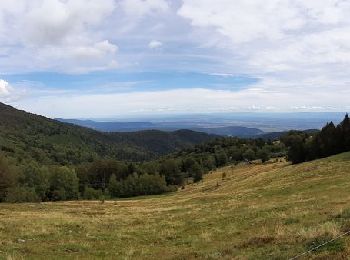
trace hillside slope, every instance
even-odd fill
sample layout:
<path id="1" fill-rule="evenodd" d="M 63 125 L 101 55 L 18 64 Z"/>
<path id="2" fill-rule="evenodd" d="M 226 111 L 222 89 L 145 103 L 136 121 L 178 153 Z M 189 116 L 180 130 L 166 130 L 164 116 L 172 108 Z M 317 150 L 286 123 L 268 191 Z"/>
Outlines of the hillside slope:
<path id="1" fill-rule="evenodd" d="M 202 183 L 187 186 L 184 190 L 168 195 L 106 202 L 82 201 L 59 203 L 26 204 L 20 205 L 0 204 L 0 235 L 0 258 L 37 258 L 43 255 L 58 258 L 67 257 L 71 258 L 176 259 L 288 259 L 308 250 L 310 247 L 321 244 L 350 229 L 350 152 L 328 158 L 298 165 L 290 165 L 284 162 L 252 165 L 243 165 L 225 167 L 207 175 Z M 300 259 L 346 259 L 350 252 L 350 238 L 345 236 Z M 223 172 L 227 176 L 222 180 Z"/>
<path id="2" fill-rule="evenodd" d="M 133 132 L 110 133 L 107 135 L 112 136 L 114 140 L 119 141 L 127 140 L 134 145 L 142 147 L 157 154 L 165 154 L 170 152 L 168 151 L 175 151 L 191 147 L 195 144 L 205 143 L 206 142 L 216 138 L 216 136 L 190 130 L 183 129 L 172 132 L 168 132 L 156 130 L 148 130 Z"/>
<path id="3" fill-rule="evenodd" d="M 158 156 L 191 146 L 195 144 L 213 139 L 215 136 L 190 131 L 183 135 L 182 132 L 167 133 L 159 131 L 147 131 L 132 133 L 115 133 L 111 134 L 103 133 L 86 128 L 61 122 L 15 109 L 13 107 L 0 103 L 0 151 L 11 157 L 21 160 L 35 160 L 41 163 L 48 164 L 52 163 L 67 164 L 75 164 L 90 161 L 96 158 L 105 157 L 114 158 L 119 160 L 138 161 L 152 159 Z"/>

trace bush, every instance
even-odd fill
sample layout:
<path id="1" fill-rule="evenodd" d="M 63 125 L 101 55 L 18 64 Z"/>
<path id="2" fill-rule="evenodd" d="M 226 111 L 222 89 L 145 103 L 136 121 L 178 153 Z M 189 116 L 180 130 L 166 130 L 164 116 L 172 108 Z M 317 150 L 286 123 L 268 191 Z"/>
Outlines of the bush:
<path id="1" fill-rule="evenodd" d="M 270 160 L 270 155 L 269 151 L 266 150 L 268 149 L 259 149 L 257 153 L 257 158 L 261 159 L 262 161 L 262 163 L 264 163 Z"/>
<path id="2" fill-rule="evenodd" d="M 86 187 L 84 191 L 83 198 L 87 200 L 96 200 L 101 198 L 102 196 L 102 190 L 97 190 L 93 188 L 89 187 Z"/>
<path id="3" fill-rule="evenodd" d="M 218 152 L 215 154 L 216 164 L 217 167 L 223 166 L 227 164 L 228 160 L 228 158 L 226 152 L 222 150 L 223 151 Z"/>
<path id="4" fill-rule="evenodd" d="M 166 184 L 165 177 L 157 174 L 155 175 L 144 174 L 140 175 L 134 174 L 129 176 L 124 180 L 118 181 L 112 176 L 110 180 L 108 189 L 112 197 L 128 197 L 142 195 L 156 195 L 164 193 L 169 190 Z"/>
<path id="5" fill-rule="evenodd" d="M 250 148 L 249 148 L 243 153 L 242 157 L 243 155 L 243 158 L 250 161 L 255 159 L 256 157 L 255 152 Z"/>
<path id="6" fill-rule="evenodd" d="M 15 188 L 10 189 L 8 193 L 7 192 L 6 202 L 14 203 L 27 202 L 37 202 L 42 201 L 36 193 L 34 188 L 24 187 L 13 187 Z"/>
<path id="7" fill-rule="evenodd" d="M 176 160 L 172 159 L 168 159 L 170 160 L 163 161 L 160 165 L 160 167 L 159 171 L 162 176 L 165 176 L 166 183 L 169 185 L 182 185 L 184 181 L 184 177 L 182 173 L 180 172 L 180 168 L 179 164 Z"/>
<path id="8" fill-rule="evenodd" d="M 222 180 L 225 180 L 227 176 L 227 173 L 226 172 L 222 172 Z"/>
<path id="9" fill-rule="evenodd" d="M 198 182 L 202 180 L 203 178 L 203 170 L 201 166 L 202 165 L 199 165 L 196 161 L 191 167 L 189 170 L 190 176 L 194 177 L 193 178 L 194 182 Z"/>

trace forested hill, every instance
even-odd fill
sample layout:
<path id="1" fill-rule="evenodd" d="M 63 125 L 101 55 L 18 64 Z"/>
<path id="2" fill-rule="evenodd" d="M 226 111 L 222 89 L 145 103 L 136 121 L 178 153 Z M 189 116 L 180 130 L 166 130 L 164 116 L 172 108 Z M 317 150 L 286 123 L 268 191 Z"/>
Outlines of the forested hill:
<path id="1" fill-rule="evenodd" d="M 191 147 L 192 145 L 197 144 L 203 143 L 216 138 L 216 136 L 190 130 L 182 129 L 184 130 L 178 130 L 173 132 L 169 132 L 157 130 L 147 130 L 135 132 L 115 133 L 110 133 L 106 135 L 110 136 L 115 141 L 119 142 L 123 142 L 123 140 L 127 140 L 131 144 L 141 147 L 158 155 L 162 155 L 179 150 Z"/>
<path id="2" fill-rule="evenodd" d="M 40 116 L 25 112 L 4 104 L 0 102 L 0 152 L 19 161 L 24 160 L 34 160 L 42 164 L 78 164 L 100 158 L 111 158 L 119 160 L 138 161 L 152 159 L 162 155 L 213 139 L 215 136 L 186 130 L 182 130 L 173 132 L 151 131 L 144 131 L 132 133 L 103 133 L 75 125 L 60 122 Z"/>

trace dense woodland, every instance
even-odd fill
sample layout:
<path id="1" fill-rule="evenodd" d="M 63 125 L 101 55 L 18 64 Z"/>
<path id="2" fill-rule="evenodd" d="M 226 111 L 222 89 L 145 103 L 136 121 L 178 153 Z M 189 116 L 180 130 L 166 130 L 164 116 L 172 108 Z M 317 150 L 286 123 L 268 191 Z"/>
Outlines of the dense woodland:
<path id="1" fill-rule="evenodd" d="M 204 174 L 216 168 L 227 164 L 257 159 L 268 160 L 271 156 L 275 157 L 283 155 L 284 146 L 277 142 L 273 143 L 259 139 L 253 140 L 233 138 L 220 138 L 216 136 L 185 130 L 172 132 L 152 131 L 143 131 L 135 133 L 103 133 L 49 119 L 17 110 L 4 104 L 0 104 L 0 150 L 0 201 L 18 202 L 27 201 L 51 201 L 81 199 L 95 199 L 157 194 L 176 190 L 189 182 L 199 182 Z"/>
<path id="2" fill-rule="evenodd" d="M 70 124 L 63 123 L 43 117 L 17 110 L 10 106 L 0 103 L 0 151 L 7 156 L 17 159 L 20 164 L 23 161 L 35 161 L 43 165 L 53 164 L 62 165 L 74 165 L 103 158 L 108 158 L 126 161 L 143 161 L 157 158 L 162 155 L 186 148 L 196 144 L 216 138 L 216 136 L 196 132 L 188 130 L 181 130 L 173 132 L 165 132 L 153 130 L 143 131 L 136 133 L 103 133 L 89 129 Z"/>
<path id="3" fill-rule="evenodd" d="M 299 163 L 316 159 L 326 157 L 340 153 L 350 151 L 350 120 L 347 113 L 344 119 L 339 125 L 335 126 L 333 122 L 328 123 L 324 126 L 320 132 L 315 133 L 311 133 L 296 131 L 291 131 L 286 135 L 281 138 L 281 140 L 288 148 L 288 159 L 293 163 Z"/>
<path id="4" fill-rule="evenodd" d="M 114 133 L 104 134 L 84 128 L 62 123 L 42 117 L 20 111 L 0 103 L 0 202 L 52 201 L 86 199 L 102 199 L 128 197 L 140 195 L 154 195 L 177 190 L 189 183 L 201 181 L 204 174 L 228 164 L 249 163 L 255 160 L 266 162 L 271 158 L 278 158 L 286 156 L 294 163 L 326 156 L 340 152 L 350 150 L 349 133 L 350 125 L 348 116 L 336 128 L 333 123 L 328 124 L 318 133 L 291 131 L 279 140 L 254 139 L 224 138 L 186 130 L 170 133 L 158 131 L 144 131 L 136 133 Z"/>
<path id="5" fill-rule="evenodd" d="M 128 162 L 111 159 L 98 159 L 75 165 L 43 165 L 35 161 L 18 164 L 11 164 L 11 159 L 1 156 L 0 163 L 0 201 L 16 202 L 31 201 L 56 201 L 61 200 L 115 198 L 120 197 L 129 197 L 139 195 L 161 194 L 170 191 L 174 191 L 190 182 L 197 182 L 202 180 L 203 175 L 212 170 L 230 163 L 247 162 L 258 159 L 264 162 L 273 157 L 279 157 L 284 155 L 284 145 L 278 142 L 267 142 L 261 139 L 254 140 L 233 138 L 218 138 L 213 141 L 150 161 L 136 162 Z"/>

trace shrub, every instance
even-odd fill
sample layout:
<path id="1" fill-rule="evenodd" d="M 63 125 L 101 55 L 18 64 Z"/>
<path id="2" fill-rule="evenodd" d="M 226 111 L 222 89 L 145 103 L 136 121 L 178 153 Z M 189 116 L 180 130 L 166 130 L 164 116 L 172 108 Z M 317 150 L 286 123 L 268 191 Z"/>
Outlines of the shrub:
<path id="1" fill-rule="evenodd" d="M 266 150 L 268 149 L 259 149 L 257 153 L 257 158 L 261 159 L 262 161 L 262 163 L 264 163 L 268 161 L 269 159 L 270 161 L 270 155 L 269 151 Z"/>
<path id="2" fill-rule="evenodd" d="M 159 171 L 161 175 L 165 176 L 166 183 L 170 185 L 182 185 L 184 181 L 184 177 L 182 173 L 180 172 L 180 168 L 179 164 L 176 160 L 172 159 L 167 159 L 169 160 L 164 161 L 160 164 L 160 168 Z"/>
<path id="3" fill-rule="evenodd" d="M 227 175 L 227 173 L 226 172 L 222 172 L 222 180 L 225 180 Z"/>
<path id="4" fill-rule="evenodd" d="M 196 162 L 191 166 L 190 171 L 190 175 L 193 176 L 193 180 L 194 182 L 198 182 L 202 180 L 203 178 L 203 170 L 201 166 Z"/>
<path id="5" fill-rule="evenodd" d="M 7 192 L 6 202 L 14 203 L 27 202 L 37 202 L 42 201 L 36 193 L 34 188 L 24 187 L 13 187 L 15 188 L 10 189 L 8 193 Z"/>
<path id="6" fill-rule="evenodd" d="M 96 200 L 101 198 L 102 196 L 102 191 L 100 189 L 98 190 L 95 189 L 90 187 L 86 187 L 84 191 L 83 198 L 87 200 Z"/>
<path id="7" fill-rule="evenodd" d="M 215 154 L 216 164 L 217 168 L 218 167 L 226 165 L 228 161 L 228 158 L 226 152 L 223 150 L 218 152 Z"/>
<path id="8" fill-rule="evenodd" d="M 243 153 L 242 157 L 243 155 L 243 158 L 250 161 L 255 159 L 256 157 L 255 152 L 250 148 L 249 148 Z"/>
<path id="9" fill-rule="evenodd" d="M 169 191 L 169 190 L 166 184 L 165 177 L 157 174 L 155 175 L 144 174 L 140 175 L 134 174 L 129 176 L 124 180 L 118 181 L 117 182 L 113 176 L 111 177 L 108 189 L 112 197 L 128 197 L 142 195 L 157 195 Z"/>

